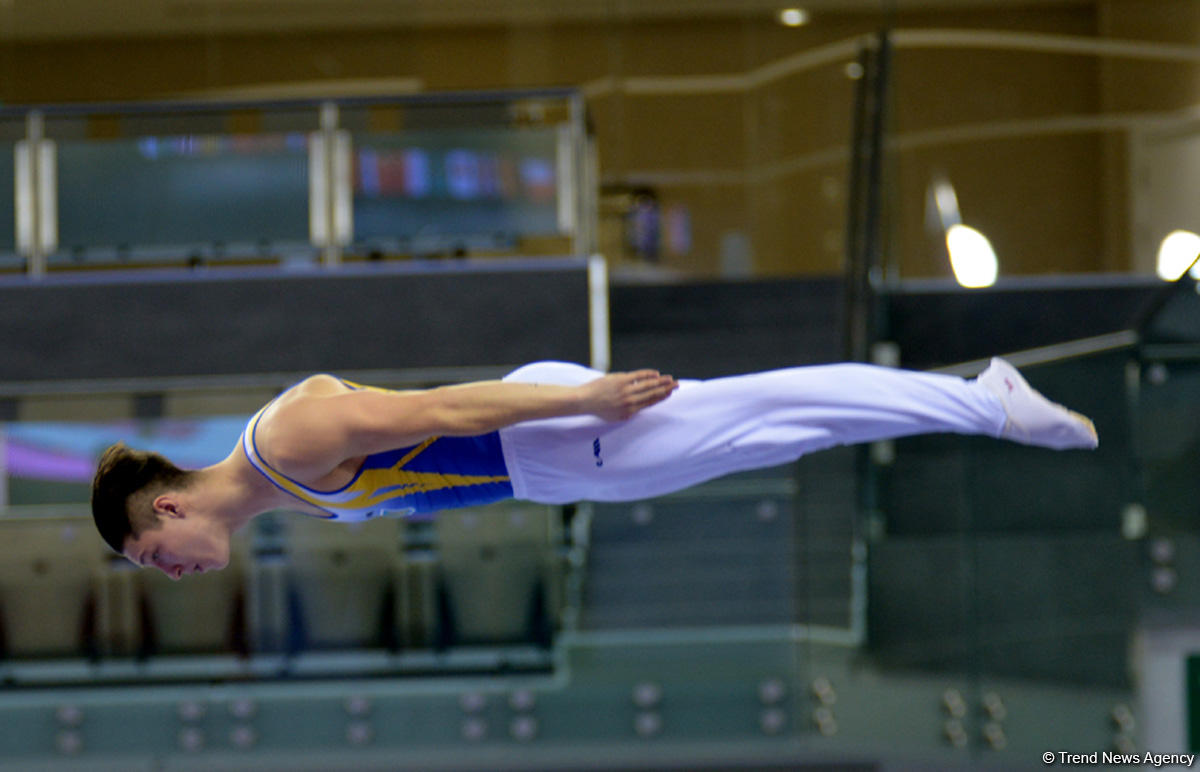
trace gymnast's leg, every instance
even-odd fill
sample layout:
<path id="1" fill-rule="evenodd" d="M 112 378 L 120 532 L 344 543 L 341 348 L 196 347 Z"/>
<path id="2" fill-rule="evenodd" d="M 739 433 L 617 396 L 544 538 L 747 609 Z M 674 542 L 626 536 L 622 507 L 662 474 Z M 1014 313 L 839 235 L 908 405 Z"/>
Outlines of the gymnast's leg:
<path id="1" fill-rule="evenodd" d="M 554 502 L 574 500 L 628 500 L 660 495 L 732 472 L 781 464 L 829 447 L 937 432 L 986 435 L 1051 447 L 1095 447 L 1095 434 L 1088 421 L 1040 397 L 1008 363 L 998 360 L 977 380 L 858 364 L 844 364 L 792 368 L 703 381 L 685 380 L 671 397 L 623 422 L 606 422 L 588 415 L 528 422 L 502 430 L 501 437 L 517 497 Z M 563 363 L 538 363 L 512 373 L 509 380 L 582 384 L 599 373 Z"/>

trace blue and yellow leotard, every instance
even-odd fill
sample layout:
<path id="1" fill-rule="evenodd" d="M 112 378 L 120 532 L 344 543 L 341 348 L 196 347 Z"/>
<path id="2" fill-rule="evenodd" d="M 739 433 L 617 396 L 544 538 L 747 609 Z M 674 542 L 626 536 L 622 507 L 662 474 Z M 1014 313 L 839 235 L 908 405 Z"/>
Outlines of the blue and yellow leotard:
<path id="1" fill-rule="evenodd" d="M 432 437 L 417 445 L 368 455 L 349 483 L 334 491 L 320 491 L 304 485 L 275 470 L 258 452 L 255 435 L 258 424 L 269 403 L 250 420 L 242 436 L 242 447 L 250 463 L 276 486 L 299 499 L 328 513 L 329 518 L 341 521 L 361 521 L 383 515 L 406 516 L 431 513 L 438 510 L 486 504 L 513 496 L 513 489 L 504 461 L 498 432 L 469 437 Z M 343 380 L 350 389 L 365 388 Z"/>

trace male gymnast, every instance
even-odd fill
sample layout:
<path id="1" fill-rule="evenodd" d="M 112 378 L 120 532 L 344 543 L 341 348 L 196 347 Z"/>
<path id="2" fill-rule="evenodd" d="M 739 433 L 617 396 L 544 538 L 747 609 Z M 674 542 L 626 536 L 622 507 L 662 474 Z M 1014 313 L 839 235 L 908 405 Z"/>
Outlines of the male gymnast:
<path id="1" fill-rule="evenodd" d="M 541 362 L 519 368 L 501 380 L 410 391 L 391 391 L 360 386 L 329 375 L 313 375 L 281 394 L 251 418 L 237 446 L 226 459 L 200 470 L 181 470 L 161 455 L 114 444 L 100 459 L 92 490 L 93 517 L 105 542 L 137 565 L 158 568 L 172 578 L 224 568 L 229 562 L 231 535 L 261 513 L 283 508 L 338 521 L 361 521 L 385 514 L 400 516 L 514 498 L 543 503 L 637 500 L 666 494 L 733 472 L 781 464 L 829 447 L 937 432 L 980 434 L 1053 449 L 1095 448 L 1099 441 L 1092 421 L 1042 397 L 1007 361 L 997 359 L 975 380 L 853 363 L 800 367 L 708 380 L 679 380 L 652 370 L 607 374 L 563 362 Z"/>

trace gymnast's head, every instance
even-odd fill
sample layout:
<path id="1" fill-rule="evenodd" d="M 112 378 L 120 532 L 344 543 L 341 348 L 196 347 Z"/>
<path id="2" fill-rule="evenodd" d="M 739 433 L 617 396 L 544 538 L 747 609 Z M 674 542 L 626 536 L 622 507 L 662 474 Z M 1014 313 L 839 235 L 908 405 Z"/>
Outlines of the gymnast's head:
<path id="1" fill-rule="evenodd" d="M 139 566 L 156 567 L 174 579 L 193 573 L 226 567 L 229 559 L 229 534 L 204 512 L 203 497 L 198 495 L 200 472 L 181 469 L 158 453 L 134 450 L 121 442 L 109 447 L 100 458 L 92 485 L 91 500 L 93 517 L 102 538 L 114 550 Z"/>

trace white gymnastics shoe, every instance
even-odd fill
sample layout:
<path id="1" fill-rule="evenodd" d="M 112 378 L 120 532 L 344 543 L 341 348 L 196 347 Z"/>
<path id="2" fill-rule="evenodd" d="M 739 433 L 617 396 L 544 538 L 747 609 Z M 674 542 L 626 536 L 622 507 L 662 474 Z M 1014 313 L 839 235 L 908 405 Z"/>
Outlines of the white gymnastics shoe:
<path id="1" fill-rule="evenodd" d="M 1092 420 L 1049 400 L 1030 386 L 1015 368 L 1005 360 L 997 357 L 992 359 L 989 367 L 977 377 L 977 382 L 986 388 L 1000 400 L 1007 415 L 1007 420 L 1000 437 L 1024 444 L 1061 450 L 1074 448 L 1093 449 L 1099 445 L 1098 436 Z"/>

